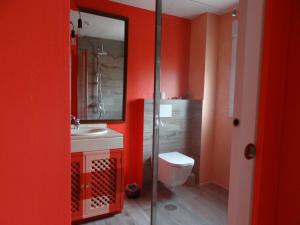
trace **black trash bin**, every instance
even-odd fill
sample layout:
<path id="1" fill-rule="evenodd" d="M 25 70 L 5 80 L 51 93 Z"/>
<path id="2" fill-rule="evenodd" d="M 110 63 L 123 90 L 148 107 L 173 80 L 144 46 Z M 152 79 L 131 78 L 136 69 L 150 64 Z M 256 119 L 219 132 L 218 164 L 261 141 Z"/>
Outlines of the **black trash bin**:
<path id="1" fill-rule="evenodd" d="M 141 192 L 140 189 L 139 185 L 136 183 L 130 183 L 132 184 L 128 184 L 126 187 L 126 194 L 129 199 L 132 199 L 140 197 Z"/>

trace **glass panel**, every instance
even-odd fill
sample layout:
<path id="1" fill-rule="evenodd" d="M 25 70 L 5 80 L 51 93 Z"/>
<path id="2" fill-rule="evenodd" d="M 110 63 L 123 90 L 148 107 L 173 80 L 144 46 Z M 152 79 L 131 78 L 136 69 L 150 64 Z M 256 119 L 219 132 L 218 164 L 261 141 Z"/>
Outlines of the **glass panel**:
<path id="1" fill-rule="evenodd" d="M 229 107 L 232 103 L 232 92 L 235 74 L 236 28 L 236 17 L 232 16 L 231 12 L 222 14 L 217 11 L 213 2 L 209 5 L 200 3 L 196 1 L 178 1 L 176 4 L 182 4 L 182 8 L 175 6 L 174 1 L 163 0 L 162 41 L 161 74 L 161 85 L 162 99 L 160 103 L 159 151 L 158 168 L 158 180 L 157 225 L 177 225 L 181 224 L 188 225 L 227 225 L 227 212 L 230 164 L 230 155 L 232 124 L 232 115 Z M 219 7 L 225 10 L 226 6 Z"/>

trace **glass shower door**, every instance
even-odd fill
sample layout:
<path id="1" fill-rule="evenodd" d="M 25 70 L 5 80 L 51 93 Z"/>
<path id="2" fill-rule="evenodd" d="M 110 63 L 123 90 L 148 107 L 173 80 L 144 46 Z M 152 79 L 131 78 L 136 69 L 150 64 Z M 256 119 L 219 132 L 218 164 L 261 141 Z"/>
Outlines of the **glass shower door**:
<path id="1" fill-rule="evenodd" d="M 181 17 L 172 10 L 173 1 L 165 0 L 156 1 L 156 30 L 155 91 L 153 121 L 152 182 L 152 206 L 151 225 L 227 225 L 228 190 L 214 180 L 216 175 L 206 178 L 212 174 L 215 167 L 219 170 L 224 167 L 219 176 L 220 180 L 226 180 L 230 169 L 222 164 L 227 164 L 229 137 L 232 127 L 231 123 L 232 119 L 226 111 L 229 97 L 230 78 L 232 47 L 232 23 L 234 19 L 230 13 L 221 16 L 211 13 L 203 13 L 191 18 L 185 15 Z M 218 115 L 218 124 L 228 122 L 229 126 L 224 135 L 222 125 L 215 128 L 213 118 L 215 114 L 211 106 L 215 104 L 214 99 L 217 94 L 217 86 L 226 92 L 220 98 L 224 99 L 225 108 L 219 108 Z M 223 139 L 217 139 L 217 148 L 225 151 L 214 154 L 214 135 L 221 133 Z M 176 4 L 181 4 L 198 5 L 194 1 L 181 1 Z"/>

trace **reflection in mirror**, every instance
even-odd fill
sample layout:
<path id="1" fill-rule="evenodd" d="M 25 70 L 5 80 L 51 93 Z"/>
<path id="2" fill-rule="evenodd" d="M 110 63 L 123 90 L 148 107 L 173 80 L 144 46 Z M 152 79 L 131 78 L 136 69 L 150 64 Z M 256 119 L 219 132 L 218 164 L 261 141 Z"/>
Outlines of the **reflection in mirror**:
<path id="1" fill-rule="evenodd" d="M 85 10 L 75 11 L 71 10 L 71 21 L 77 34 L 75 44 L 72 44 L 72 88 L 71 95 L 72 114 L 80 118 L 82 122 L 94 122 L 125 121 L 125 116 L 126 83 L 127 29 L 127 22 L 126 18 L 115 16 L 108 16 L 103 14 L 92 12 L 91 13 Z M 81 22 L 77 21 L 81 19 L 82 23 L 82 28 L 78 28 Z"/>

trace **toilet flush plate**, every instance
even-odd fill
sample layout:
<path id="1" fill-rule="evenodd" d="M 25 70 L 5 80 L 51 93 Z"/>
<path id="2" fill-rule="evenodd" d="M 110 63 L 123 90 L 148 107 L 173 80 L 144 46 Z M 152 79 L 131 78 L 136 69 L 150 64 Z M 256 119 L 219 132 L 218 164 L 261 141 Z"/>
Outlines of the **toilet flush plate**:
<path id="1" fill-rule="evenodd" d="M 161 104 L 160 107 L 160 117 L 163 118 L 168 118 L 172 117 L 172 105 L 170 104 Z"/>

